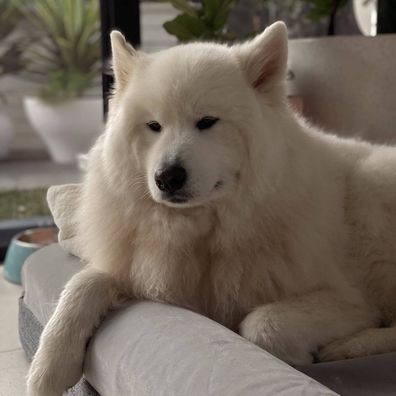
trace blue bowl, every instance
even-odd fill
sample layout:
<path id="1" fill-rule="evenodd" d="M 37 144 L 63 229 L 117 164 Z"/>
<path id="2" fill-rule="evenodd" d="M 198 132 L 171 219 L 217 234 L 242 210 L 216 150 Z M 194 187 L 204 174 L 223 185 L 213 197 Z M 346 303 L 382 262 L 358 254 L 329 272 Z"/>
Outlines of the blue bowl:
<path id="1" fill-rule="evenodd" d="M 23 231 L 15 236 L 12 240 L 9 246 L 5 257 L 3 274 L 5 278 L 12 283 L 21 284 L 21 271 L 24 263 L 28 256 L 44 246 L 48 245 L 57 241 L 57 237 L 58 231 L 56 227 L 43 227 Z"/>

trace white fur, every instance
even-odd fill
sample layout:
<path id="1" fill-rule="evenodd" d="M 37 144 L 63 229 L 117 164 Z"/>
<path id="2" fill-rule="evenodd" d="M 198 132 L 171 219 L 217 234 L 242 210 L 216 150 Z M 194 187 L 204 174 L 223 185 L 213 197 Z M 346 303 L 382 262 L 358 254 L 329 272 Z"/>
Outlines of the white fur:
<path id="1" fill-rule="evenodd" d="M 81 200 L 79 233 L 89 267 L 84 276 L 94 279 L 88 292 L 78 274 L 68 284 L 55 313 L 45 330 L 29 376 L 29 394 L 36 396 L 58 395 L 77 380 L 82 371 L 83 346 L 104 313 L 121 295 L 140 299 L 147 298 L 188 307 L 240 332 L 245 337 L 292 364 L 310 363 L 315 353 L 323 360 L 360 356 L 396 349 L 395 317 L 396 313 L 396 150 L 325 134 L 296 117 L 286 104 L 283 86 L 287 55 L 287 34 L 283 23 L 276 23 L 251 42 L 231 47 L 200 43 L 184 45 L 150 55 L 135 52 L 117 32 L 112 34 L 116 87 L 106 130 L 89 154 L 83 195 Z M 153 182 L 154 172 L 166 162 L 177 158 L 182 158 L 189 175 L 187 187 L 192 199 L 181 205 L 169 204 Z M 197 120 L 208 115 L 221 119 L 210 130 L 198 131 L 194 126 Z M 145 124 L 156 119 L 163 127 L 161 133 L 152 133 Z M 374 329 L 385 323 L 389 329 Z"/>

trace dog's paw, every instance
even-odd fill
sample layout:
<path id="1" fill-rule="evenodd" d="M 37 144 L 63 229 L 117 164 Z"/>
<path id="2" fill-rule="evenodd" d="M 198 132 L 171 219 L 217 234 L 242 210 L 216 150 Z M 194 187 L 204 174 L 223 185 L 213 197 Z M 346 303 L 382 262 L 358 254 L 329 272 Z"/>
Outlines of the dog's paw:
<path id="1" fill-rule="evenodd" d="M 314 361 L 313 356 L 304 340 L 297 340 L 296 333 L 293 328 L 283 325 L 282 320 L 270 309 L 265 306 L 260 307 L 249 313 L 241 323 L 239 328 L 241 336 L 264 349 L 273 355 L 293 366 L 310 364 Z"/>
<path id="2" fill-rule="evenodd" d="M 343 339 L 335 341 L 320 349 L 317 355 L 317 359 L 321 362 L 349 359 L 365 356 L 366 354 L 365 349 L 365 345 L 360 342 L 359 338 L 351 338 L 347 339 Z"/>
<path id="3" fill-rule="evenodd" d="M 62 357 L 58 354 L 55 356 L 43 356 L 43 353 L 38 353 L 31 364 L 27 379 L 27 396 L 62 396 L 64 391 L 76 384 L 82 375 L 82 368 L 80 363 L 69 360 L 67 356 Z"/>
<path id="4" fill-rule="evenodd" d="M 29 376 L 27 383 L 27 396 L 62 396 L 63 392 L 62 390 L 56 390 L 48 380 L 45 376 L 41 377 Z"/>

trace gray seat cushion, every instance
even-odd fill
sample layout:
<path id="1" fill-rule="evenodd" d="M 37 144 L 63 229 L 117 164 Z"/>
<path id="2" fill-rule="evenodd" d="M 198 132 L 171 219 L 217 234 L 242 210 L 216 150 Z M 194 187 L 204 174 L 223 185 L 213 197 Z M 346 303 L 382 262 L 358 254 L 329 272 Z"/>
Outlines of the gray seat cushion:
<path id="1" fill-rule="evenodd" d="M 143 395 L 195 395 L 199 396 L 246 395 L 333 395 L 333 392 L 217 323 L 193 312 L 168 305 L 150 302 L 130 302 L 127 306 L 110 313 L 102 324 L 89 344 L 84 369 L 85 377 L 102 396 Z M 60 293 L 68 279 L 83 267 L 78 259 L 65 253 L 58 245 L 52 245 L 37 252 L 28 259 L 23 271 L 23 282 L 25 289 L 24 304 L 43 326 L 50 317 Z M 393 375 L 396 359 L 395 355 L 390 354 L 366 359 L 313 365 L 299 368 L 344 395 L 396 394 L 396 387 Z"/>

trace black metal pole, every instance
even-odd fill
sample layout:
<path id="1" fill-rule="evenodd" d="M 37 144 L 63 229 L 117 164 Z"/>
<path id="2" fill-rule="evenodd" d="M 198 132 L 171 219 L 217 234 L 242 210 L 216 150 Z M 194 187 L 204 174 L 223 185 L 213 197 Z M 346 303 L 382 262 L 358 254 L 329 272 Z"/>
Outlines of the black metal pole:
<path id="1" fill-rule="evenodd" d="M 335 34 L 335 24 L 337 11 L 341 2 L 341 0 L 333 0 L 332 2 L 332 6 L 330 15 L 329 20 L 328 30 L 327 34 L 330 36 L 334 36 Z"/>
<path id="2" fill-rule="evenodd" d="M 388 33 L 396 33 L 396 0 L 378 0 L 377 28 L 377 34 Z"/>
<path id="3" fill-rule="evenodd" d="M 108 64 L 111 54 L 110 38 L 109 34 L 114 29 L 120 30 L 124 35 L 128 42 L 132 43 L 134 46 L 139 47 L 141 42 L 140 27 L 140 13 L 139 0 L 100 0 L 101 35 L 102 47 L 102 66 L 103 64 L 102 79 L 103 107 L 105 120 L 108 110 L 108 100 L 113 82 L 113 78 L 109 71 Z"/>

